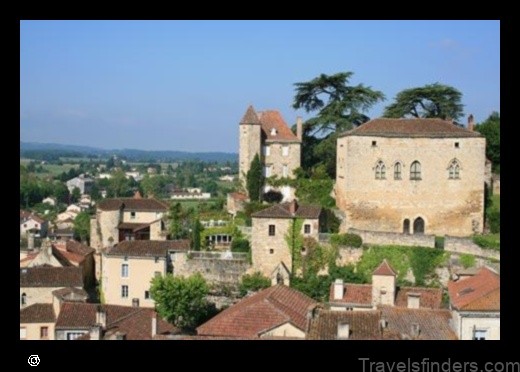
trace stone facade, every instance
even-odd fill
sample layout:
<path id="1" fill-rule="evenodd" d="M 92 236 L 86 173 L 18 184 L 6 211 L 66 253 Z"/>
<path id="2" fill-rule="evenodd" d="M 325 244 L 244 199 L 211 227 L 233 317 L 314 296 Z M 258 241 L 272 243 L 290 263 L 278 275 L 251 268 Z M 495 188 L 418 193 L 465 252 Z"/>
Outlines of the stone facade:
<path id="1" fill-rule="evenodd" d="M 459 254 L 468 254 L 480 257 L 489 258 L 497 260 L 500 260 L 500 252 L 488 249 L 483 249 L 474 243 L 471 239 L 446 236 L 444 243 L 444 250 L 447 251 Z"/>
<path id="2" fill-rule="evenodd" d="M 405 231 L 413 234 L 416 229 L 430 235 L 442 235 L 465 236 L 483 232 L 484 209 L 485 138 L 461 128 L 451 129 L 446 125 L 456 126 L 436 119 L 415 120 L 408 120 L 418 127 L 432 125 L 432 129 L 426 134 L 406 133 L 406 123 L 404 131 L 392 123 L 407 122 L 400 119 L 378 119 L 364 124 L 340 137 L 337 142 L 337 174 L 335 190 L 337 206 L 347 215 L 342 227 L 343 231 L 353 228 L 365 230 L 401 233 Z M 378 121 L 389 122 L 389 130 L 369 131 Z M 457 171 L 450 174 L 450 168 L 456 160 Z M 440 133 L 434 132 L 438 126 Z"/>
<path id="3" fill-rule="evenodd" d="M 435 235 L 419 234 L 411 234 L 395 233 L 371 231 L 353 229 L 351 228 L 347 232 L 359 235 L 361 237 L 364 244 L 385 245 L 419 246 L 432 248 L 435 247 Z"/>
<path id="4" fill-rule="evenodd" d="M 20 323 L 20 340 L 54 340 L 54 333 L 55 335 L 54 329 L 55 323 Z M 46 328 L 47 330 L 46 332 L 47 336 L 45 337 L 43 331 L 42 333 L 42 328 Z M 22 334 L 25 334 L 25 337 L 22 338 Z"/>
<path id="5" fill-rule="evenodd" d="M 482 330 L 485 333 L 486 340 L 500 340 L 500 312 L 491 312 L 487 314 L 480 313 L 462 312 L 452 311 L 454 329 L 460 340 L 473 340 L 476 331 Z"/>

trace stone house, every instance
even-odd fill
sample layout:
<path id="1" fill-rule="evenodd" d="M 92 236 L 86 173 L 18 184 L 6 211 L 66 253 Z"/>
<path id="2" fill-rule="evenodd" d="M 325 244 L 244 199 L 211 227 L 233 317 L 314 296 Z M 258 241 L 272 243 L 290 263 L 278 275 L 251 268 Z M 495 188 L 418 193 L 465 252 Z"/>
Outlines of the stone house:
<path id="1" fill-rule="evenodd" d="M 297 134 L 295 135 L 284 120 L 279 111 L 275 110 L 268 110 L 261 112 L 255 112 L 253 106 L 249 106 L 239 125 L 239 180 L 243 186 L 253 158 L 258 154 L 262 164 L 265 177 L 294 178 L 294 170 L 300 167 L 301 159 L 302 125 L 301 118 L 297 119 Z M 275 189 L 283 194 L 283 201 L 288 201 L 294 198 L 294 190 L 288 185 Z M 273 187 L 265 186 L 263 192 L 269 191 Z"/>
<path id="2" fill-rule="evenodd" d="M 20 237 L 26 237 L 28 232 L 34 233 L 35 237 L 40 237 L 42 238 L 47 236 L 48 226 L 48 222 L 39 216 L 33 213 L 20 209 Z"/>
<path id="3" fill-rule="evenodd" d="M 370 121 L 340 135 L 337 141 L 337 170 L 335 190 L 337 207 L 347 215 L 341 226 L 341 231 L 347 232 L 349 228 L 362 230 L 411 234 L 423 234 L 465 236 L 483 232 L 484 216 L 485 152 L 486 141 L 482 135 L 471 130 L 473 122 L 466 129 L 440 119 L 398 119 L 378 118 Z"/>
<path id="4" fill-rule="evenodd" d="M 264 275 L 272 279 L 276 283 L 280 277 L 288 279 L 286 273 L 292 271 L 292 256 L 291 248 L 286 241 L 286 237 L 294 225 L 297 218 L 303 221 L 300 233 L 305 237 L 312 238 L 318 241 L 320 227 L 321 207 L 308 205 L 299 205 L 295 199 L 291 202 L 278 204 L 258 212 L 252 214 L 251 253 L 252 251 L 252 270 L 259 271 Z"/>
<path id="5" fill-rule="evenodd" d="M 304 339 L 308 328 L 308 316 L 318 303 L 304 294 L 292 288 L 282 285 L 275 285 L 245 298 L 228 308 L 197 328 L 197 335 L 209 337 L 225 337 L 247 339 Z"/>
<path id="6" fill-rule="evenodd" d="M 488 267 L 484 266 L 473 276 L 448 282 L 448 290 L 450 297 L 450 307 L 452 311 L 453 321 L 453 327 L 460 340 L 500 340 L 500 276 Z"/>
<path id="7" fill-rule="evenodd" d="M 167 273 L 173 273 L 175 268 L 176 254 L 185 253 L 190 249 L 190 240 L 156 241 L 134 240 L 136 241 L 124 241 L 106 250 L 102 255 L 102 290 L 106 302 L 114 305 L 154 307 L 154 303 L 150 295 L 150 281 L 156 276 L 163 276 Z"/>
<path id="8" fill-rule="evenodd" d="M 49 303 L 36 303 L 20 310 L 20 340 L 54 340 L 54 326 L 56 321 L 56 317 L 54 312 L 53 305 Z"/>
<path id="9" fill-rule="evenodd" d="M 244 210 L 244 205 L 248 200 L 248 198 L 246 194 L 237 192 L 232 192 L 234 193 L 228 193 L 227 196 L 226 208 L 228 213 L 234 216 L 239 212 Z"/>
<path id="10" fill-rule="evenodd" d="M 70 193 L 72 194 L 73 190 L 77 187 L 80 191 L 81 194 L 89 194 L 91 191 L 94 184 L 94 180 L 84 176 L 86 175 L 82 174 L 77 177 L 71 179 L 66 182 L 66 185 Z"/>

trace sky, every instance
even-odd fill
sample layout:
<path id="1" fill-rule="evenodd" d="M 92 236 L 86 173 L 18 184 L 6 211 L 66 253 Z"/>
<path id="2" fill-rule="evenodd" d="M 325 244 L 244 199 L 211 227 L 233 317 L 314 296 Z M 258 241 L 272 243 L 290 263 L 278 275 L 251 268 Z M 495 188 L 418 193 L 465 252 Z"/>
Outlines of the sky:
<path id="1" fill-rule="evenodd" d="M 258 110 L 279 109 L 289 126 L 300 116 L 307 120 L 314 114 L 292 109 L 294 83 L 311 80 L 319 75 L 350 71 L 354 73 L 350 83 L 356 85 L 361 83 L 383 92 L 387 99 L 366 112 L 371 118 L 378 117 L 400 90 L 437 82 L 453 86 L 462 92 L 465 115 L 473 114 L 476 122 L 483 121 L 493 111 L 500 111 L 500 21 L 20 21 L 20 141 L 82 145 L 111 149 L 171 150 L 197 152 L 217 151 L 238 153 L 238 124 L 250 103 Z"/>

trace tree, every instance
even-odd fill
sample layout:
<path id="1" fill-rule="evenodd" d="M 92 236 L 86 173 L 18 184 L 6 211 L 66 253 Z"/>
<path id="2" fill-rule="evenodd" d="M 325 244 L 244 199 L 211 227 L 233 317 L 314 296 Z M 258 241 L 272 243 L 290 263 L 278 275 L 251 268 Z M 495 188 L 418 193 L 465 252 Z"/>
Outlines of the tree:
<path id="1" fill-rule="evenodd" d="M 192 230 L 191 245 L 193 250 L 198 251 L 200 250 L 201 242 L 201 231 L 203 228 L 198 218 L 195 218 L 193 224 Z"/>
<path id="2" fill-rule="evenodd" d="M 489 116 L 485 121 L 475 127 L 475 130 L 479 132 L 486 137 L 486 155 L 488 159 L 492 161 L 493 169 L 495 172 L 500 173 L 500 114 L 497 112 L 492 112 Z"/>
<path id="3" fill-rule="evenodd" d="M 383 93 L 360 84 L 353 86 L 347 85 L 354 72 L 342 72 L 332 75 L 323 74 L 307 82 L 301 82 L 295 83 L 296 91 L 292 108 L 298 109 L 303 108 L 307 112 L 317 112 L 316 116 L 306 121 L 304 125 L 302 147 L 302 167 L 307 171 L 318 164 L 325 164 L 328 173 L 331 178 L 335 178 L 336 141 L 338 134 L 350 129 L 355 125 L 360 125 L 370 119 L 364 113 L 377 102 L 385 99 Z"/>
<path id="4" fill-rule="evenodd" d="M 182 227 L 182 205 L 178 202 L 170 205 L 168 217 L 170 221 L 169 226 L 169 234 L 172 239 L 180 239 L 182 232 L 181 233 Z"/>
<path id="5" fill-rule="evenodd" d="M 264 180 L 262 166 L 258 153 L 257 153 L 253 159 L 249 170 L 246 176 L 246 187 L 251 201 L 260 201 L 261 189 L 264 183 Z"/>
<path id="6" fill-rule="evenodd" d="M 119 197 L 130 196 L 131 192 L 130 181 L 126 177 L 125 172 L 118 170 L 112 174 L 112 177 L 108 180 L 108 184 L 107 193 L 109 197 Z"/>
<path id="7" fill-rule="evenodd" d="M 398 93 L 394 102 L 385 108 L 384 117 L 397 118 L 405 117 L 426 118 L 440 118 L 445 120 L 450 119 L 458 120 L 463 114 L 463 106 L 461 102 L 462 93 L 455 88 L 451 86 L 436 83 L 414 88 L 406 89 Z"/>
<path id="8" fill-rule="evenodd" d="M 271 285 L 271 280 L 263 275 L 258 271 L 252 274 L 247 274 L 243 275 L 240 283 L 239 288 L 240 296 L 242 297 L 246 295 L 250 291 L 256 292 L 262 289 L 269 288 Z"/>
<path id="9" fill-rule="evenodd" d="M 163 276 L 154 277 L 151 282 L 150 292 L 152 297 L 155 302 L 158 313 L 164 318 L 178 327 L 185 329 L 192 330 L 207 319 L 216 312 L 214 305 L 210 303 L 206 300 L 209 290 L 207 283 L 200 273 L 196 274 L 186 278 L 181 276 L 176 278 L 171 274 L 167 274 Z"/>
<path id="10" fill-rule="evenodd" d="M 80 240 L 89 244 L 90 236 L 90 215 L 86 212 L 80 212 L 74 220 L 74 225 L 73 229 L 75 238 Z"/>
<path id="11" fill-rule="evenodd" d="M 71 194 L 71 202 L 74 203 L 79 201 L 81 197 L 81 192 L 79 188 L 78 187 L 74 187 Z"/>

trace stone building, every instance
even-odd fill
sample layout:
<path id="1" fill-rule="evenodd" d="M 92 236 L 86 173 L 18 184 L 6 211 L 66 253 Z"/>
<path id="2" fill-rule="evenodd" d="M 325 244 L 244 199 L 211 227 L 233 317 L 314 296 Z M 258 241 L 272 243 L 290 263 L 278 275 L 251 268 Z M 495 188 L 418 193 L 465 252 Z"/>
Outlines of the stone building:
<path id="1" fill-rule="evenodd" d="M 347 215 L 340 229 L 345 232 L 350 228 L 363 230 L 412 234 L 426 234 L 464 236 L 483 232 L 484 214 L 485 151 L 486 142 L 483 136 L 471 130 L 472 122 L 465 129 L 440 119 L 393 119 L 382 118 L 372 120 L 340 136 L 337 142 L 337 171 L 335 191 L 337 206 Z"/>
<path id="2" fill-rule="evenodd" d="M 253 271 L 259 271 L 264 275 L 272 279 L 274 284 L 281 279 L 287 285 L 287 274 L 292 271 L 292 259 L 291 248 L 287 243 L 286 238 L 296 219 L 302 219 L 303 222 L 300 233 L 305 237 L 313 238 L 318 241 L 320 225 L 320 218 L 322 210 L 320 206 L 298 205 L 297 201 L 293 200 L 292 202 L 279 204 L 252 214 L 252 233 L 251 237 L 252 267 Z"/>
<path id="3" fill-rule="evenodd" d="M 245 187 L 245 180 L 254 156 L 259 153 L 265 177 L 294 178 L 293 171 L 300 167 L 301 158 L 302 124 L 301 117 L 297 121 L 297 134 L 295 135 L 284 120 L 279 111 L 275 110 L 268 110 L 261 112 L 255 112 L 253 106 L 249 106 L 239 125 L 239 180 Z M 290 187 L 286 186 L 276 189 L 284 195 L 284 202 L 293 198 L 293 191 Z M 269 191 L 270 187 L 265 187 L 264 192 Z"/>

